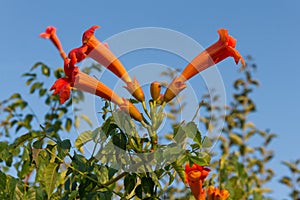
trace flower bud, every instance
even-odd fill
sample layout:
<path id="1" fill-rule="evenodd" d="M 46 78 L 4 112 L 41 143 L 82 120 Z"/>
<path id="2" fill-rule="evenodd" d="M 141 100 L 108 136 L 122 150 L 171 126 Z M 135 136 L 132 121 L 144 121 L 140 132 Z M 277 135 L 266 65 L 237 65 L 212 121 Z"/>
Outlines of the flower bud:
<path id="1" fill-rule="evenodd" d="M 150 90 L 151 96 L 153 100 L 157 100 L 159 98 L 161 89 L 161 83 L 159 82 L 152 82 L 150 86 Z"/>

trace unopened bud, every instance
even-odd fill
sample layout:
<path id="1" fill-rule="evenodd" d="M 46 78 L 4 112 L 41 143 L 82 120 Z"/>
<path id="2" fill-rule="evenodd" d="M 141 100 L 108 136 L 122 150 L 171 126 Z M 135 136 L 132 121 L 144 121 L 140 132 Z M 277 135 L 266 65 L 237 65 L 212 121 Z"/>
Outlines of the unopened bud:
<path id="1" fill-rule="evenodd" d="M 150 90 L 151 96 L 153 100 L 157 100 L 159 98 L 161 89 L 161 83 L 159 82 L 152 82 L 150 88 Z"/>

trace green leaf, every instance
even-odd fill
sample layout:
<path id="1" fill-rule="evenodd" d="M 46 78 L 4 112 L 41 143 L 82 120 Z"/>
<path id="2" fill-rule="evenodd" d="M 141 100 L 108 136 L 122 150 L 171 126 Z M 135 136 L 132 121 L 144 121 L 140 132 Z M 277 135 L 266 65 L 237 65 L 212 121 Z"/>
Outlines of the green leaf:
<path id="1" fill-rule="evenodd" d="M 203 139 L 202 143 L 202 147 L 204 148 L 208 148 L 212 147 L 212 143 L 209 137 L 205 136 Z"/>
<path id="2" fill-rule="evenodd" d="M 229 136 L 231 142 L 238 145 L 242 145 L 243 144 L 243 140 L 242 140 L 241 136 L 237 135 L 239 134 L 230 133 Z"/>
<path id="3" fill-rule="evenodd" d="M 176 132 L 176 129 L 174 129 L 174 139 L 176 142 L 176 143 L 180 145 L 184 143 L 187 137 L 185 131 L 183 127 L 185 126 L 184 125 L 180 126 L 179 127 Z"/>
<path id="4" fill-rule="evenodd" d="M 77 116 L 75 116 L 75 123 L 74 124 L 75 128 L 78 128 L 80 124 L 80 118 Z"/>
<path id="5" fill-rule="evenodd" d="M 39 95 L 40 97 L 45 95 L 47 91 L 47 90 L 43 88 L 39 90 Z"/>
<path id="6" fill-rule="evenodd" d="M 75 147 L 78 149 L 80 149 L 83 145 L 92 140 L 93 140 L 92 133 L 92 131 L 88 130 L 89 131 L 85 131 L 81 133 L 80 134 L 75 141 Z"/>
<path id="7" fill-rule="evenodd" d="M 7 181 L 6 175 L 1 171 L 0 172 L 0 196 L 2 192 L 6 191 L 6 187 Z"/>
<path id="8" fill-rule="evenodd" d="M 49 200 L 57 184 L 58 178 L 59 180 L 59 175 L 57 171 L 58 165 L 57 163 L 49 163 L 45 169 L 44 174 L 45 187 L 47 195 Z"/>
<path id="9" fill-rule="evenodd" d="M 179 156 L 180 155 L 184 153 L 186 151 L 184 150 L 178 146 L 177 145 L 175 146 L 174 147 L 173 143 L 169 145 L 168 145 L 166 149 L 163 152 L 163 157 L 168 159 L 169 160 L 176 160 Z"/>
<path id="10" fill-rule="evenodd" d="M 17 184 L 15 188 L 15 190 L 14 195 L 15 193 L 14 198 L 17 200 L 22 200 L 24 195 L 23 196 L 23 192 L 22 189 L 23 191 L 22 185 L 18 184 Z"/>
<path id="11" fill-rule="evenodd" d="M 37 67 L 45 65 L 45 64 L 41 62 L 37 62 L 31 67 L 30 71 L 31 71 L 37 68 Z"/>
<path id="12" fill-rule="evenodd" d="M 58 157 L 60 157 L 62 159 L 69 153 L 71 146 L 70 140 L 69 139 L 65 139 L 67 140 L 60 141 L 56 144 L 59 144 L 57 145 Z"/>
<path id="13" fill-rule="evenodd" d="M 141 199 L 143 199 L 143 194 L 142 185 L 140 184 L 136 187 L 135 192 L 137 197 Z"/>
<path id="14" fill-rule="evenodd" d="M 127 138 L 123 132 L 121 132 L 121 133 L 113 135 L 112 140 L 114 145 L 115 145 L 124 150 L 126 150 L 127 140 Z"/>
<path id="15" fill-rule="evenodd" d="M 152 196 L 154 192 L 154 185 L 155 185 L 151 177 L 142 177 L 141 182 L 142 188 L 144 193 L 146 194 L 150 194 L 150 196 Z"/>
<path id="16" fill-rule="evenodd" d="M 21 99 L 22 98 L 20 94 L 18 93 L 13 93 L 15 94 L 11 95 L 9 99 Z"/>
<path id="17" fill-rule="evenodd" d="M 21 136 L 14 141 L 14 143 L 12 143 L 10 149 L 14 149 L 18 147 L 24 143 L 25 142 L 32 139 L 32 135 L 29 131 L 29 133 L 27 133 Z"/>
<path id="18" fill-rule="evenodd" d="M 72 120 L 69 118 L 68 117 L 65 123 L 65 129 L 69 132 L 71 129 L 72 124 Z"/>
<path id="19" fill-rule="evenodd" d="M 51 76 L 50 75 L 50 68 L 48 66 L 44 65 L 43 64 L 41 68 L 42 74 L 43 74 L 47 77 Z"/>
<path id="20" fill-rule="evenodd" d="M 135 135 L 136 131 L 134 122 L 132 120 L 129 115 L 122 111 L 116 111 L 118 112 L 113 112 L 113 117 L 117 126 L 125 133 L 129 135 Z"/>
<path id="21" fill-rule="evenodd" d="M 33 143 L 33 147 L 36 149 L 42 149 L 43 141 L 44 140 L 38 140 Z"/>
<path id="22" fill-rule="evenodd" d="M 281 178 L 279 182 L 289 187 L 293 187 L 293 185 L 292 181 L 290 177 L 285 176 Z"/>
<path id="23" fill-rule="evenodd" d="M 35 82 L 30 88 L 30 92 L 31 94 L 35 92 L 36 89 L 40 89 L 43 85 L 43 83 L 39 82 Z"/>
<path id="24" fill-rule="evenodd" d="M 201 166 L 205 166 L 209 165 L 209 163 L 207 159 L 201 157 L 195 156 L 190 156 L 189 158 L 190 162 L 197 164 Z"/>
<path id="25" fill-rule="evenodd" d="M 92 122 L 88 116 L 84 114 L 80 115 L 80 116 L 91 128 L 93 126 Z"/>
<path id="26" fill-rule="evenodd" d="M 54 72 L 53 71 L 54 75 L 57 79 L 63 77 L 64 76 L 64 72 L 63 68 L 57 68 Z"/>
<path id="27" fill-rule="evenodd" d="M 99 177 L 98 178 L 100 183 L 103 184 L 107 183 L 109 179 L 108 178 L 108 172 L 109 172 L 107 167 L 105 166 L 101 166 L 100 171 L 99 169 L 100 173 L 98 175 Z"/>
<path id="28" fill-rule="evenodd" d="M 25 73 L 21 75 L 27 77 L 32 77 L 32 79 L 35 79 L 36 75 L 35 73 Z"/>
<path id="29" fill-rule="evenodd" d="M 175 162 L 171 163 L 171 164 L 174 169 L 178 174 L 180 178 L 181 178 L 184 183 L 185 181 L 185 174 L 184 167 L 182 165 L 178 165 L 178 163 L 176 162 Z"/>
<path id="30" fill-rule="evenodd" d="M 186 124 L 183 128 L 187 136 L 192 139 L 195 138 L 198 131 L 197 126 L 194 122 L 190 122 Z"/>
<path id="31" fill-rule="evenodd" d="M 265 140 L 265 145 L 267 145 L 271 142 L 273 138 L 277 137 L 277 135 L 275 134 L 269 134 L 267 137 L 266 142 Z"/>
<path id="32" fill-rule="evenodd" d="M 126 176 L 124 180 L 124 183 L 126 194 L 130 194 L 135 187 L 135 186 L 137 182 L 137 178 L 135 174 L 130 174 L 126 175 Z"/>
<path id="33" fill-rule="evenodd" d="M 195 142 L 199 145 L 200 145 L 201 148 L 202 146 L 202 138 L 201 133 L 198 129 L 197 132 L 193 140 Z"/>
<path id="34" fill-rule="evenodd" d="M 288 167 L 292 173 L 296 173 L 298 171 L 297 166 L 296 164 L 289 162 L 283 161 L 282 163 Z"/>

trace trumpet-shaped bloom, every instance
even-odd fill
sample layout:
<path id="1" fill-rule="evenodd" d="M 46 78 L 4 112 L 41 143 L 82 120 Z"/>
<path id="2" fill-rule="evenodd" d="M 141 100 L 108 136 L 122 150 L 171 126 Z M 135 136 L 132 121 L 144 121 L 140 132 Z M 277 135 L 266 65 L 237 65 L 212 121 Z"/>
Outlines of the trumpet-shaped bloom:
<path id="1" fill-rule="evenodd" d="M 208 200 L 224 200 L 228 199 L 228 198 L 230 195 L 228 191 L 226 190 L 218 190 L 220 189 L 213 187 L 215 186 L 209 186 L 207 192 L 207 194 Z"/>
<path id="2" fill-rule="evenodd" d="M 98 62 L 111 71 L 120 78 L 126 83 L 131 81 L 131 79 L 128 74 L 126 70 L 120 61 L 110 50 L 107 46 L 102 43 L 94 36 L 94 31 L 100 26 L 92 26 L 91 28 L 84 32 L 82 39 L 83 46 L 87 46 L 87 51 L 84 53 L 88 56 L 92 58 Z"/>
<path id="3" fill-rule="evenodd" d="M 63 78 L 59 78 L 53 85 L 49 90 L 54 90 L 54 94 L 58 94 L 60 98 L 60 103 L 62 104 L 70 98 L 70 91 L 72 87 L 95 95 L 101 97 L 114 103 L 118 105 L 122 110 L 126 112 L 137 121 L 142 121 L 142 115 L 135 106 L 128 101 L 120 97 L 116 94 L 108 87 L 104 84 L 89 75 L 82 72 L 76 66 L 72 66 L 69 59 L 66 59 L 65 64 L 65 68 L 67 77 Z"/>
<path id="4" fill-rule="evenodd" d="M 131 117 L 138 121 L 142 121 L 143 119 L 141 114 L 135 106 L 125 99 L 121 98 L 105 85 L 96 79 L 80 71 L 77 66 L 75 66 L 76 63 L 81 61 L 87 57 L 86 53 L 92 50 L 88 44 L 93 45 L 93 42 L 97 42 L 93 35 L 95 29 L 99 27 L 95 26 L 93 27 L 85 33 L 86 35 L 84 43 L 85 45 L 79 48 L 76 48 L 69 52 L 68 57 L 63 50 L 60 41 L 57 36 L 55 27 L 51 26 L 47 27 L 45 32 L 40 34 L 41 37 L 50 39 L 57 48 L 61 55 L 64 60 L 64 70 L 66 77 L 57 79 L 50 89 L 49 91 L 54 90 L 53 94 L 58 94 L 61 105 L 70 98 L 71 88 L 75 88 L 89 93 L 94 94 L 107 100 L 111 101 L 119 106 L 124 111 L 131 115 Z M 137 82 L 134 83 L 137 84 Z"/>
<path id="5" fill-rule="evenodd" d="M 167 89 L 164 94 L 163 101 L 167 102 L 171 101 L 174 97 L 184 89 L 186 88 L 186 84 L 178 77 L 175 77 L 171 83 L 169 85 Z"/>
<path id="6" fill-rule="evenodd" d="M 123 80 L 127 85 L 125 88 L 139 101 L 144 101 L 145 99 L 144 94 L 139 84 L 135 79 L 132 81 L 126 70 L 123 65 L 117 57 L 112 53 L 108 47 L 108 45 L 101 43 L 94 35 L 94 31 L 100 26 L 93 26 L 89 29 L 83 34 L 82 41 L 83 44 L 81 48 L 79 48 L 80 52 L 77 51 L 77 54 L 73 54 L 77 57 L 77 61 L 81 60 L 84 56 L 83 56 L 79 54 L 83 54 L 92 58 L 101 64 L 112 72 L 117 76 Z M 82 57 L 80 58 L 78 60 L 78 57 Z"/>
<path id="7" fill-rule="evenodd" d="M 136 79 L 135 77 L 132 82 L 127 82 L 127 86 L 124 86 L 124 88 L 126 88 L 132 95 L 134 97 L 139 101 L 141 102 L 145 101 L 145 99 L 143 91 L 139 83 Z"/>
<path id="8" fill-rule="evenodd" d="M 56 28 L 52 26 L 48 26 L 45 31 L 45 32 L 40 34 L 40 37 L 48 39 L 50 39 L 54 45 L 55 45 L 58 50 L 60 54 L 63 59 L 67 58 L 67 57 L 63 49 L 62 50 L 62 46 L 59 39 L 58 38 L 56 34 Z"/>
<path id="9" fill-rule="evenodd" d="M 237 65 L 240 60 L 243 65 L 245 65 L 244 59 L 242 57 L 239 53 L 235 48 L 236 44 L 236 40 L 231 36 L 228 34 L 228 30 L 224 29 L 219 29 L 218 32 L 219 36 L 219 40 L 195 57 L 186 67 L 183 71 L 180 76 L 183 82 L 184 81 L 188 80 L 192 77 L 198 73 L 215 64 L 216 64 L 221 61 L 228 57 L 233 57 Z"/>
<path id="10" fill-rule="evenodd" d="M 210 169 L 204 167 L 196 164 L 193 164 L 191 168 L 188 162 L 185 167 L 185 171 L 186 181 L 189 185 L 192 193 L 196 199 L 197 200 L 205 200 L 206 195 L 205 191 L 202 187 L 204 180 L 208 175 L 208 174 L 210 171 Z"/>
<path id="11" fill-rule="evenodd" d="M 225 29 L 218 29 L 218 33 L 220 37 L 218 41 L 203 51 L 194 58 L 185 68 L 179 77 L 170 84 L 167 89 L 165 93 L 166 98 L 164 98 L 166 102 L 172 100 L 180 91 L 184 89 L 182 86 L 184 82 L 188 80 L 198 73 L 219 62 L 223 60 L 228 57 L 233 57 L 237 65 L 240 60 L 243 66 L 245 64 L 244 60 L 239 53 L 235 48 L 236 44 L 236 40 L 231 36 L 227 33 L 229 32 Z"/>

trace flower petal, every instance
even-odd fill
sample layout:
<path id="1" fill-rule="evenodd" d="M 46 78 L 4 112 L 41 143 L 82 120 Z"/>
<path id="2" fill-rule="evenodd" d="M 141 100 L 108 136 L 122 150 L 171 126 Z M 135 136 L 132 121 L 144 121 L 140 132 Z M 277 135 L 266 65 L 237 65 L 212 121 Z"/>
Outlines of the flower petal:
<path id="1" fill-rule="evenodd" d="M 59 78 L 59 79 L 55 81 L 55 82 L 50 89 L 51 90 L 49 91 L 54 90 L 53 95 L 58 94 L 60 99 L 60 103 L 62 104 L 67 100 L 70 98 L 70 92 L 71 88 L 69 79 L 67 78 Z"/>

